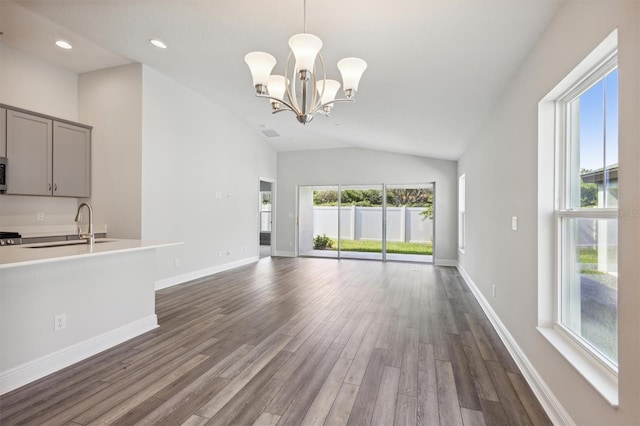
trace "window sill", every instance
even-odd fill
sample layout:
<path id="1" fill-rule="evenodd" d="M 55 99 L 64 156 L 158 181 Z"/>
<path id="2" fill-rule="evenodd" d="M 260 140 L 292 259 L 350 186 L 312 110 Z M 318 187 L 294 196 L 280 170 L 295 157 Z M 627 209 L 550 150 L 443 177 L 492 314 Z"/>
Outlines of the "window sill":
<path id="1" fill-rule="evenodd" d="M 560 353 L 595 389 L 611 406 L 618 408 L 618 378 L 597 361 L 582 348 L 577 344 L 557 330 L 549 327 L 537 327 L 538 330 Z"/>

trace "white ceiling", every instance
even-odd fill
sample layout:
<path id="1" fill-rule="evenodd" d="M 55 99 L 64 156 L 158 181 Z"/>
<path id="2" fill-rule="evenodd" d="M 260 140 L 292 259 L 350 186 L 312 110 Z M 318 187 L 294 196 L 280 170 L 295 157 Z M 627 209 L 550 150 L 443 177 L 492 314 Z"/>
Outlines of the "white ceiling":
<path id="1" fill-rule="evenodd" d="M 267 100 L 255 98 L 249 71 L 243 59 L 247 52 L 259 50 L 273 54 L 279 60 L 274 72 L 283 73 L 288 51 L 287 38 L 303 30 L 303 0 L 0 0 L 0 42 L 30 53 L 80 73 L 130 62 L 144 63 L 217 102 L 226 106 L 279 151 L 353 146 L 456 160 L 480 128 L 498 97 L 544 30 L 563 0 L 397 0 L 390 2 L 355 0 L 307 0 L 307 31 L 320 37 L 324 44 L 322 52 L 329 76 L 340 80 L 335 64 L 341 57 L 358 56 L 369 62 L 354 103 L 336 104 L 331 118 L 320 116 L 304 127 L 288 111 L 272 116 Z M 65 38 L 75 47 L 66 52 L 52 45 L 57 38 Z M 147 41 L 157 37 L 169 45 L 167 50 L 154 49 Z M 274 130 L 281 136 L 268 138 L 260 132 L 266 129 Z"/>

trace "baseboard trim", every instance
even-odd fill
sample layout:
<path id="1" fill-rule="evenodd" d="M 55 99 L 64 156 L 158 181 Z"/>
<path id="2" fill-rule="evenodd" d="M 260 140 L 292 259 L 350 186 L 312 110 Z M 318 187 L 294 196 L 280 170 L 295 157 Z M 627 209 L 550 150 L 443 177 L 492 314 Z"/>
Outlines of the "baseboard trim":
<path id="1" fill-rule="evenodd" d="M 274 256 L 283 257 L 296 257 L 296 256 L 295 252 L 291 251 L 276 251 L 274 255 Z"/>
<path id="2" fill-rule="evenodd" d="M 458 266 L 458 261 L 455 259 L 438 259 L 436 258 L 433 263 L 437 266 L 450 266 L 454 267 Z"/>
<path id="3" fill-rule="evenodd" d="M 184 283 L 221 272 L 225 271 L 256 262 L 259 260 L 258 256 L 254 256 L 252 257 L 246 258 L 233 262 L 227 263 L 212 267 L 194 271 L 183 274 L 170 277 L 155 282 L 155 289 L 156 291 Z"/>
<path id="4" fill-rule="evenodd" d="M 69 366 L 99 353 L 158 327 L 157 316 L 154 314 L 105 333 L 44 356 L 6 371 L 0 373 L 0 395 L 4 394 Z"/>
<path id="5" fill-rule="evenodd" d="M 465 269 L 460 265 L 456 266 L 490 321 L 496 330 L 499 336 L 519 368 L 522 372 L 525 379 L 540 402 L 543 408 L 554 424 L 571 425 L 575 425 L 575 423 L 554 394 L 539 374 L 503 323 Z"/>

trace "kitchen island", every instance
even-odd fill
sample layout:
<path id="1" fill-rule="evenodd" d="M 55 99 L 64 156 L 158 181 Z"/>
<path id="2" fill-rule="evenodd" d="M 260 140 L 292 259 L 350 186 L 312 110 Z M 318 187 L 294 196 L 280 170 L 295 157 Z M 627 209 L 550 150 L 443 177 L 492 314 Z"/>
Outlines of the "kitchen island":
<path id="1" fill-rule="evenodd" d="M 158 326 L 155 311 L 155 250 L 177 243 L 152 243 L 136 240 L 97 239 L 95 246 L 79 242 L 34 244 L 0 248 L 0 395 L 153 329 Z"/>

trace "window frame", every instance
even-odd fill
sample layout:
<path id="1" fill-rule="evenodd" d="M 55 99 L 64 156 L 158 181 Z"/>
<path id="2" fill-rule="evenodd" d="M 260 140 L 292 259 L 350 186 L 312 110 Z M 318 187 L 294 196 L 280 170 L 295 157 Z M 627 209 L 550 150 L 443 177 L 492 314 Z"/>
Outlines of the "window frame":
<path id="1" fill-rule="evenodd" d="M 562 320 L 563 308 L 563 293 L 568 279 L 566 275 L 565 266 L 568 262 L 567 250 L 563 247 L 565 228 L 563 222 L 567 219 L 618 219 L 618 207 L 587 208 L 574 206 L 571 198 L 576 196 L 572 178 L 573 169 L 572 158 L 572 152 L 576 149 L 570 128 L 570 104 L 577 99 L 612 72 L 618 68 L 617 49 L 596 63 L 584 73 L 582 78 L 561 94 L 555 101 L 555 115 L 556 131 L 555 150 L 556 154 L 555 175 L 554 242 L 554 294 L 553 329 L 571 342 L 610 374 L 618 377 L 618 366 L 587 340 L 570 329 Z"/>
<path id="2" fill-rule="evenodd" d="M 580 374 L 606 402 L 615 408 L 619 403 L 619 383 L 618 376 L 600 362 L 587 350 L 567 333 L 555 326 L 556 320 L 558 295 L 556 291 L 559 251 L 557 234 L 558 230 L 556 212 L 558 206 L 559 182 L 557 174 L 560 155 L 558 140 L 560 130 L 556 102 L 575 88 L 610 58 L 617 54 L 618 42 L 618 30 L 614 29 L 581 60 L 577 58 L 574 67 L 568 66 L 568 71 L 556 81 L 538 103 L 538 172 L 537 208 L 538 214 L 537 241 L 538 321 L 536 328 L 542 338 Z M 622 74 L 620 72 L 619 89 L 620 96 L 624 92 Z"/>
<path id="3" fill-rule="evenodd" d="M 466 239 L 466 174 L 464 173 L 458 177 L 458 249 L 461 253 L 465 253 Z"/>

